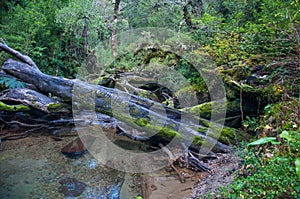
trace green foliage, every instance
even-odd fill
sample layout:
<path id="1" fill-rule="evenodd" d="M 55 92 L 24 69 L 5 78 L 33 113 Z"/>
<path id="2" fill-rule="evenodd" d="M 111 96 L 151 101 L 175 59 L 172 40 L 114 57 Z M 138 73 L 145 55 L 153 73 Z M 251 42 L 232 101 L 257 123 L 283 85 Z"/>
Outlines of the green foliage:
<path id="1" fill-rule="evenodd" d="M 124 16 L 128 21 L 129 27 L 133 28 L 150 27 L 160 27 L 174 29 L 178 28 L 182 19 L 181 10 L 181 5 L 171 1 L 164 1 L 154 0 L 148 1 L 142 0 L 144 1 L 136 0 L 125 0 L 127 7 L 124 11 Z"/>
<path id="2" fill-rule="evenodd" d="M 4 85 L 7 88 L 12 88 L 10 89 L 19 88 L 25 88 L 25 86 L 26 86 L 24 82 L 18 81 L 18 80 L 14 78 L 4 77 L 0 77 L 0 85 Z"/>
<path id="3" fill-rule="evenodd" d="M 244 161 L 244 166 L 233 183 L 229 187 L 230 191 L 226 189 L 223 189 L 222 198 L 289 198 L 297 198 L 300 188 L 299 178 L 298 177 L 293 166 L 294 162 L 293 158 L 286 156 L 281 156 L 283 157 L 276 156 L 273 158 L 267 158 L 267 161 L 262 159 L 266 159 L 263 155 L 259 158 L 255 155 L 255 151 L 256 150 L 252 149 L 243 157 Z"/>
<path id="4" fill-rule="evenodd" d="M 298 99 L 291 99 L 288 101 L 282 102 L 266 106 L 264 118 L 259 125 L 265 127 L 260 130 L 260 139 L 247 144 L 246 150 L 241 153 L 243 160 L 243 165 L 234 181 L 229 187 L 229 189 L 222 189 L 222 198 L 297 198 L 300 190 L 300 180 L 299 176 L 300 164 L 299 158 L 300 138 L 300 130 L 298 120 L 299 103 Z M 255 130 L 259 131 L 258 126 Z"/>
<path id="5" fill-rule="evenodd" d="M 246 116 L 246 118 L 242 123 L 243 128 L 249 132 L 249 133 L 254 132 L 259 128 L 259 121 L 256 117 L 252 117 Z"/>
<path id="6" fill-rule="evenodd" d="M 212 1 L 208 1 L 205 6 L 205 13 L 201 18 L 196 20 L 200 27 L 195 36 L 199 41 L 205 45 L 208 51 L 215 60 L 218 66 L 226 64 L 228 66 L 240 65 L 240 61 L 250 66 L 258 64 L 264 64 L 275 57 L 280 57 L 294 55 L 299 55 L 299 29 L 298 25 L 300 20 L 299 5 L 299 1 L 295 0 L 280 1 L 280 0 L 271 1 L 267 0 L 260 1 L 256 0 L 252 1 L 230 0 L 220 0 L 219 3 Z"/>
<path id="7" fill-rule="evenodd" d="M 280 137 L 286 139 L 288 142 L 295 141 L 295 140 L 291 134 L 287 131 L 283 131 L 280 135 Z"/>
<path id="8" fill-rule="evenodd" d="M 300 178 L 300 158 L 297 158 L 295 161 L 296 172 L 299 178 Z"/>
<path id="9" fill-rule="evenodd" d="M 225 34 L 220 34 L 219 32 L 215 38 L 214 37 L 214 42 L 210 45 L 206 47 L 206 48 L 210 54 L 214 59 L 217 65 L 222 65 L 226 64 L 227 65 L 232 66 L 240 64 L 241 61 L 245 61 L 249 56 L 250 58 L 251 51 L 250 53 L 249 48 L 246 48 L 242 45 L 246 42 L 244 37 L 235 32 L 231 32 L 229 35 Z"/>
<path id="10" fill-rule="evenodd" d="M 108 39 L 111 33 L 111 28 L 117 24 L 109 24 L 108 20 L 113 14 L 113 8 L 108 1 L 89 0 L 85 1 L 79 0 L 74 0 L 76 1 L 71 1 L 68 5 L 56 11 L 56 22 L 63 25 L 64 29 L 64 35 L 67 35 L 71 42 L 79 43 L 82 42 L 82 37 L 84 26 L 87 25 L 88 29 L 88 36 L 89 46 L 91 49 L 101 40 Z M 118 25 L 120 29 L 122 26 L 126 26 L 126 21 L 119 20 L 122 21 Z"/>
<path id="11" fill-rule="evenodd" d="M 264 130 L 265 134 L 269 136 L 277 136 L 276 132 L 281 132 L 285 130 L 290 131 L 297 130 L 298 127 L 299 129 L 298 115 L 300 109 L 299 105 L 299 101 L 297 98 L 293 98 L 288 101 L 282 102 L 281 102 L 274 104 L 267 105 L 265 108 L 264 123 L 261 125 L 264 126 L 268 125 L 271 128 Z"/>
<path id="12" fill-rule="evenodd" d="M 57 1 L 49 0 L 37 0 L 31 1 L 22 1 L 22 3 L 14 5 L 10 4 L 9 8 L 3 16 L 0 26 L 0 32 L 1 36 L 9 46 L 31 57 L 43 72 L 54 75 L 60 75 L 68 77 L 73 77 L 79 64 L 75 55 L 72 55 L 68 48 L 68 38 L 64 38 L 62 27 L 61 25 L 55 22 L 55 12 L 62 6 L 66 5 L 66 1 L 61 0 Z"/>
<path id="13" fill-rule="evenodd" d="M 280 144 L 280 142 L 276 142 L 276 137 L 263 137 L 265 138 L 261 138 L 255 141 L 248 143 L 247 146 L 253 146 L 260 145 L 268 143 L 275 144 Z"/>

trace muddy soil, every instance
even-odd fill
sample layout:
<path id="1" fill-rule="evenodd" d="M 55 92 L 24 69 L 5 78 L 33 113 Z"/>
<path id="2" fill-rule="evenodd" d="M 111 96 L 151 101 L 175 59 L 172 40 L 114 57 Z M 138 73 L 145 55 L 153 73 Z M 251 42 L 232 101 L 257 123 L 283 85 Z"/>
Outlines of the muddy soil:
<path id="1" fill-rule="evenodd" d="M 211 160 L 205 163 L 208 166 L 212 169 L 210 172 L 196 172 L 186 169 L 178 168 L 179 172 L 185 177 L 185 182 L 183 183 L 180 182 L 178 175 L 169 169 L 162 170 L 157 172 L 145 175 L 141 178 L 140 182 L 143 186 L 142 187 L 143 192 L 146 193 L 144 199 L 194 199 L 203 197 L 205 194 L 210 193 L 217 198 L 219 197 L 216 194 L 219 190 L 220 187 L 227 187 L 233 180 L 235 171 L 237 171 L 239 167 L 240 159 L 236 154 L 217 154 L 217 159 Z"/>

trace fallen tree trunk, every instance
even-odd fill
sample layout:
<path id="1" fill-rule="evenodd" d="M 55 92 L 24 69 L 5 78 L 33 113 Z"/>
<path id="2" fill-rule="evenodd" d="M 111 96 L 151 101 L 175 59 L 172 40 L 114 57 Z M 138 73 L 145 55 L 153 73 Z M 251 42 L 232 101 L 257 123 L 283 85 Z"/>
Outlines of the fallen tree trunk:
<path id="1" fill-rule="evenodd" d="M 18 88 L 20 89 L 9 89 L 4 91 L 0 97 L 0 100 L 6 102 L 4 101 L 11 102 L 20 103 L 24 105 L 32 107 L 42 111 L 46 113 L 70 113 L 69 108 L 65 108 L 67 107 L 67 105 L 62 103 L 59 101 L 44 95 L 36 91 L 28 89 L 22 88 Z M 0 109 L 1 111 L 1 106 Z"/>
<path id="2" fill-rule="evenodd" d="M 189 140 L 191 144 L 197 137 L 197 144 L 206 144 L 208 148 L 213 148 L 217 151 L 226 152 L 232 149 L 231 147 L 216 140 L 222 132 L 222 128 L 215 124 L 210 129 L 206 126 L 193 125 L 190 121 L 185 121 L 181 120 L 182 113 L 177 110 L 159 103 L 114 89 L 107 88 L 100 86 L 91 84 L 78 80 L 72 80 L 64 78 L 47 75 L 24 63 L 9 59 L 3 64 L 2 68 L 5 72 L 26 82 L 35 85 L 40 92 L 48 95 L 49 93 L 53 96 L 57 96 L 65 102 L 69 102 L 73 101 L 73 115 L 86 110 L 94 110 L 114 117 L 118 120 L 123 122 L 141 132 L 141 136 L 146 139 L 163 142 L 168 142 L 176 137 L 180 143 Z M 189 118 L 194 121 L 192 117 Z"/>

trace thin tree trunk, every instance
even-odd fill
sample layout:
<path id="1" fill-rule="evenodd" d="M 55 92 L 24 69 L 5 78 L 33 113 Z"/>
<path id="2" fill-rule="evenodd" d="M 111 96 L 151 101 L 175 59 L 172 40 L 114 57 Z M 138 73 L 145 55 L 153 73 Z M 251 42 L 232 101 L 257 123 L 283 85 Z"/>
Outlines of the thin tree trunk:
<path id="1" fill-rule="evenodd" d="M 192 1 L 188 0 L 186 4 L 184 4 L 183 9 L 183 18 L 185 22 L 189 29 L 193 29 L 193 25 L 192 23 L 190 14 L 188 10 L 188 7 L 191 2 Z"/>
<path id="2" fill-rule="evenodd" d="M 116 58 L 117 56 L 117 30 L 118 16 L 119 10 L 120 0 L 116 0 L 115 2 L 114 9 L 114 13 L 113 20 L 114 26 L 112 36 L 112 47 L 113 57 Z"/>
<path id="3" fill-rule="evenodd" d="M 83 57 L 86 57 L 88 53 L 88 26 L 86 22 L 84 25 L 83 34 L 82 32 L 83 42 L 83 48 L 82 52 L 83 50 L 82 54 L 83 52 Z"/>

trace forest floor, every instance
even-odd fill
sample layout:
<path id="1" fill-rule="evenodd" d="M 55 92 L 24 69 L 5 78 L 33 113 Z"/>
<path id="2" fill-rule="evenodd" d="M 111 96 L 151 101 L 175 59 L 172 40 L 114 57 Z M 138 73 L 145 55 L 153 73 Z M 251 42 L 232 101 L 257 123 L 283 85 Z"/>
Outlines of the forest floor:
<path id="1" fill-rule="evenodd" d="M 233 180 L 235 171 L 239 169 L 240 158 L 235 154 L 217 154 L 217 158 L 209 160 L 203 163 L 213 169 L 209 172 L 197 172 L 177 167 L 179 171 L 185 178 L 185 182 L 181 183 L 176 173 L 170 168 L 165 168 L 150 174 L 138 175 L 134 174 L 130 175 L 107 168 L 103 168 L 90 154 L 86 154 L 78 159 L 70 159 L 61 154 L 60 149 L 75 137 L 69 137 L 65 138 L 61 141 L 55 141 L 48 136 L 38 136 L 36 137 L 29 137 L 17 140 L 11 140 L 0 143 L 0 166 L 1 170 L 0 179 L 0 198 L 10 198 L 14 197 L 31 198 L 66 198 L 60 190 L 60 186 L 59 182 L 62 178 L 69 177 L 73 177 L 87 184 L 87 189 L 78 198 L 93 198 L 102 194 L 101 198 L 112 197 L 121 198 L 134 198 L 138 195 L 143 195 L 145 199 L 163 199 L 170 198 L 174 199 L 191 198 L 198 198 L 209 192 L 213 193 L 218 191 L 219 187 L 227 187 Z M 112 191 L 114 185 L 116 190 L 121 192 L 119 196 L 113 195 Z M 120 183 L 120 178 L 125 179 L 124 184 Z M 99 187 L 106 187 L 105 190 Z"/>

